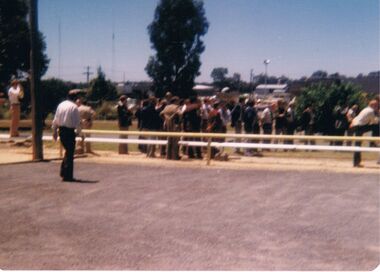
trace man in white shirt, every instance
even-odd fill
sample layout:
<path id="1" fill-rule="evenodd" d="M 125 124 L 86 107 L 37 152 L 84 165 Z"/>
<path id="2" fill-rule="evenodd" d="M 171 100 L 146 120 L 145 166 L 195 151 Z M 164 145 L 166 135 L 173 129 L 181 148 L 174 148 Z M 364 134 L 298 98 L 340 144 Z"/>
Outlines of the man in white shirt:
<path id="1" fill-rule="evenodd" d="M 361 136 L 365 133 L 372 130 L 374 125 L 378 125 L 379 119 L 378 114 L 379 104 L 377 100 L 371 100 L 366 108 L 363 109 L 352 121 L 350 127 L 354 130 L 355 136 Z M 353 159 L 353 167 L 362 167 L 361 162 L 361 152 L 355 152 Z M 355 145 L 357 146 L 361 146 L 361 142 L 357 141 Z"/>
<path id="2" fill-rule="evenodd" d="M 274 114 L 275 111 L 277 106 L 276 103 L 272 102 L 268 107 L 266 107 L 262 113 L 261 122 L 262 122 L 263 134 L 267 134 L 271 135 L 272 133 L 273 126 Z M 271 141 L 270 139 L 266 139 L 262 141 L 265 143 L 271 143 Z"/>
<path id="3" fill-rule="evenodd" d="M 73 176 L 74 164 L 73 166 L 75 147 L 75 142 L 76 134 L 81 133 L 80 116 L 79 111 L 77 106 L 74 101 L 76 100 L 77 96 L 77 92 L 73 90 L 69 92 L 67 99 L 59 104 L 56 111 L 54 119 L 52 123 L 53 133 L 53 137 L 56 142 L 59 133 L 60 140 L 65 150 L 65 154 L 62 162 L 60 171 L 60 175 L 64 181 L 72 182 L 76 181 Z"/>
<path id="4" fill-rule="evenodd" d="M 22 86 L 21 85 L 17 79 L 15 79 L 11 81 L 11 86 L 8 91 L 8 96 L 10 104 L 11 118 L 10 133 L 10 137 L 15 137 L 19 136 L 18 127 L 19 127 L 20 115 L 20 100 L 18 99 L 22 98 L 23 94 Z"/>

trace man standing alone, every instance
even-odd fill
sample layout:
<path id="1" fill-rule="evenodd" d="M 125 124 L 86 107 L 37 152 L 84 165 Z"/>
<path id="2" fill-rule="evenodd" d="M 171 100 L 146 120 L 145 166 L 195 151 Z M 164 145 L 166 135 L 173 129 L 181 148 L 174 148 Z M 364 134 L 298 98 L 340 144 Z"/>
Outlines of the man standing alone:
<path id="1" fill-rule="evenodd" d="M 23 96 L 23 91 L 22 86 L 17 79 L 13 79 L 11 83 L 11 86 L 8 91 L 8 95 L 10 104 L 11 116 L 10 137 L 15 137 L 19 136 L 18 127 L 19 127 L 20 113 L 20 100 Z"/>
<path id="2" fill-rule="evenodd" d="M 73 166 L 75 147 L 75 138 L 77 133 L 78 135 L 81 131 L 80 120 L 80 116 L 77 105 L 74 102 L 77 96 L 77 91 L 70 91 L 68 95 L 67 99 L 59 104 L 52 124 L 53 132 L 53 137 L 56 142 L 59 133 L 60 140 L 65 150 L 65 154 L 62 162 L 60 171 L 60 175 L 63 181 L 73 182 L 77 180 L 73 176 L 74 164 Z"/>

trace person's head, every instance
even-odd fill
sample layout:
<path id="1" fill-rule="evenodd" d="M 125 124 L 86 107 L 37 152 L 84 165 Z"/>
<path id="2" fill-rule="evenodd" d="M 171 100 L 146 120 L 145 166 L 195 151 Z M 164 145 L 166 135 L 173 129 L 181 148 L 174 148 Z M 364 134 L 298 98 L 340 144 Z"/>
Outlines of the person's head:
<path id="1" fill-rule="evenodd" d="M 11 82 L 11 86 L 14 87 L 16 87 L 19 83 L 20 82 L 16 79 L 13 79 Z"/>
<path id="2" fill-rule="evenodd" d="M 157 100 L 156 97 L 152 96 L 150 97 L 149 98 L 149 104 L 153 106 L 155 106 L 157 104 Z"/>
<path id="3" fill-rule="evenodd" d="M 247 100 L 246 104 L 248 107 L 253 107 L 254 105 L 254 101 L 250 99 L 248 99 L 248 102 Z"/>
<path id="4" fill-rule="evenodd" d="M 277 102 L 277 107 L 280 108 L 284 108 L 285 106 L 285 101 L 281 99 L 280 98 Z"/>
<path id="5" fill-rule="evenodd" d="M 77 100 L 79 93 L 77 89 L 74 89 L 69 91 L 67 96 L 68 100 L 74 101 L 73 102 Z"/>
<path id="6" fill-rule="evenodd" d="M 122 104 L 126 103 L 127 101 L 127 96 L 123 95 L 121 95 L 119 99 Z"/>
<path id="7" fill-rule="evenodd" d="M 243 97 L 239 97 L 238 103 L 239 102 L 241 104 L 243 104 L 245 100 L 245 98 Z"/>
<path id="8" fill-rule="evenodd" d="M 142 105 L 142 107 L 147 107 L 149 105 L 149 101 L 150 100 L 147 99 L 143 100 Z"/>
<path id="9" fill-rule="evenodd" d="M 270 104 L 270 109 L 271 111 L 275 111 L 277 108 L 277 104 L 278 103 L 274 102 Z"/>
<path id="10" fill-rule="evenodd" d="M 167 93 L 166 91 L 165 98 L 165 100 L 166 98 L 169 102 L 173 96 L 171 92 L 169 90 Z"/>
<path id="11" fill-rule="evenodd" d="M 179 103 L 179 97 L 175 96 L 170 99 L 170 104 L 173 104 L 178 105 Z"/>
<path id="12" fill-rule="evenodd" d="M 77 98 L 75 101 L 75 102 L 78 107 L 82 105 L 82 99 L 81 98 Z"/>
<path id="13" fill-rule="evenodd" d="M 379 109 L 379 102 L 375 99 L 374 99 L 369 102 L 369 106 L 376 111 Z"/>

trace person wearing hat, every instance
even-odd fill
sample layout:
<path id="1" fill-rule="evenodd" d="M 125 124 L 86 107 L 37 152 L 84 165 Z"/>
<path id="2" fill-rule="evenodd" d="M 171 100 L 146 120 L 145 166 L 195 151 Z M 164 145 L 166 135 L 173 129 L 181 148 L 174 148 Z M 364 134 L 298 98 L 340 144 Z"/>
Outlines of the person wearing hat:
<path id="1" fill-rule="evenodd" d="M 80 134 L 81 130 L 80 114 L 77 106 L 75 103 L 78 93 L 75 91 L 70 91 L 68 94 L 67 99 L 59 104 L 56 111 L 52 124 L 53 134 L 53 138 L 56 142 L 59 134 L 60 140 L 65 150 L 65 154 L 61 165 L 60 172 L 60 176 L 62 177 L 62 181 L 72 182 L 77 181 L 73 176 L 74 164 L 75 140 L 77 134 Z"/>
<path id="2" fill-rule="evenodd" d="M 170 99 L 170 100 L 168 105 L 160 112 L 160 116 L 164 119 L 164 130 L 170 132 L 176 132 L 180 131 L 180 123 L 181 113 L 179 105 L 179 99 L 176 95 Z M 181 158 L 179 155 L 179 148 L 178 141 L 179 141 L 178 137 L 168 137 L 168 142 L 166 152 L 166 159 L 171 160 L 180 160 Z"/>
<path id="3" fill-rule="evenodd" d="M 365 133 L 371 131 L 373 135 L 374 127 L 378 126 L 379 122 L 379 115 L 378 117 L 379 109 L 379 102 L 376 100 L 371 100 L 368 104 L 368 106 L 362 110 L 360 112 L 351 122 L 350 127 L 354 131 L 354 135 L 360 137 Z M 353 161 L 353 167 L 364 167 L 361 163 L 361 152 L 354 152 Z M 362 143 L 358 140 L 354 145 L 360 147 Z"/>
<path id="4" fill-rule="evenodd" d="M 23 97 L 23 90 L 22 86 L 17 79 L 13 79 L 11 82 L 11 86 L 8 91 L 8 96 L 10 104 L 11 117 L 10 132 L 10 137 L 15 137 L 19 136 L 18 127 L 19 129 L 20 113 L 20 101 Z"/>
<path id="5" fill-rule="evenodd" d="M 123 96 L 120 96 L 119 101 L 117 105 L 118 121 L 119 130 L 124 131 L 128 131 L 132 123 L 133 113 L 128 109 L 127 98 L 125 95 L 121 95 Z M 122 144 L 119 144 L 119 154 L 128 154 L 128 144 Z M 128 136 L 126 135 L 120 135 L 120 138 L 128 138 Z"/>
<path id="6" fill-rule="evenodd" d="M 295 113 L 294 109 L 295 103 L 294 101 L 290 101 L 286 110 L 286 115 L 285 113 L 286 121 L 286 135 L 294 135 L 294 134 L 296 127 L 296 120 Z M 285 140 L 284 143 L 287 144 L 292 144 L 294 143 L 293 140 Z"/>
<path id="7" fill-rule="evenodd" d="M 88 107 L 87 102 L 82 100 L 82 98 L 78 98 L 76 101 L 76 105 L 78 106 L 78 110 L 80 115 L 82 129 L 91 129 L 93 124 L 93 121 L 96 115 L 95 111 L 89 106 Z M 79 147 L 77 151 L 77 154 L 90 153 L 92 153 L 91 147 L 91 143 L 89 142 L 84 143 L 84 137 L 82 140 L 78 142 Z M 88 137 L 92 136 L 88 132 L 83 136 Z"/>

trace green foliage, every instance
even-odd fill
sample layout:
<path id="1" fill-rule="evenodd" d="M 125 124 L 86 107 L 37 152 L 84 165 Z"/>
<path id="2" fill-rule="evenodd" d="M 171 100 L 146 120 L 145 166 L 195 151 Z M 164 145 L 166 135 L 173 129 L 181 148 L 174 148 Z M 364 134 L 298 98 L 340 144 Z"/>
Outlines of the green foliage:
<path id="1" fill-rule="evenodd" d="M 214 68 L 211 73 L 211 78 L 213 79 L 213 83 L 218 86 L 221 87 L 225 84 L 227 75 L 228 73 L 228 69 L 224 67 L 216 67 L 218 68 Z"/>
<path id="2" fill-rule="evenodd" d="M 0 0 L 0 83 L 0 87 L 4 87 L 9 81 L 12 75 L 16 75 L 22 72 L 27 72 L 30 68 L 30 60 L 29 55 L 30 51 L 29 28 L 27 19 L 28 13 L 28 7 L 25 0 Z M 47 71 L 49 60 L 44 52 L 46 48 L 43 35 L 40 31 L 38 34 L 37 47 L 37 56 L 39 69 L 38 74 L 41 77 Z"/>
<path id="3" fill-rule="evenodd" d="M 95 101 L 104 101 L 102 100 L 110 101 L 115 100 L 117 97 L 117 93 L 116 88 L 112 82 L 106 79 L 105 75 L 101 68 L 102 67 L 98 67 L 97 73 L 97 77 L 90 82 L 90 86 L 88 96 L 87 95 L 88 100 Z"/>
<path id="4" fill-rule="evenodd" d="M 154 81 L 154 90 L 157 96 L 162 97 L 166 91 L 170 91 L 175 95 L 182 97 L 187 97 L 193 94 L 192 88 L 196 77 L 200 74 L 199 70 L 201 65 L 200 59 L 200 55 L 205 49 L 203 42 L 201 39 L 207 32 L 209 25 L 206 18 L 202 1 L 194 0 L 161 0 L 156 9 L 153 22 L 148 27 L 152 48 L 156 50 L 156 56 L 151 56 L 145 69 L 147 73 Z"/>
<path id="5" fill-rule="evenodd" d="M 319 70 L 314 72 L 313 72 L 311 76 L 309 77 L 312 79 L 323 79 L 328 77 L 328 73 L 325 71 Z"/>
<path id="6" fill-rule="evenodd" d="M 349 83 L 344 83 L 336 82 L 332 84 L 325 84 L 321 83 L 312 85 L 304 89 L 301 94 L 297 97 L 296 110 L 296 116 L 299 120 L 305 108 L 309 105 L 311 105 L 314 111 L 316 124 L 316 131 L 325 134 L 330 134 L 333 130 L 334 123 L 333 112 L 334 108 L 338 105 L 345 107 L 354 104 L 358 104 L 360 108 L 364 107 L 366 102 L 366 98 L 364 93 L 360 91 L 358 87 Z"/>
<path id="7" fill-rule="evenodd" d="M 69 84 L 59 79 L 52 78 L 54 79 L 42 80 L 40 86 L 41 90 L 43 99 L 43 110 L 44 116 L 46 116 L 50 113 L 55 111 L 59 103 L 63 101 L 66 97 L 69 90 L 73 88 L 72 84 Z"/>

